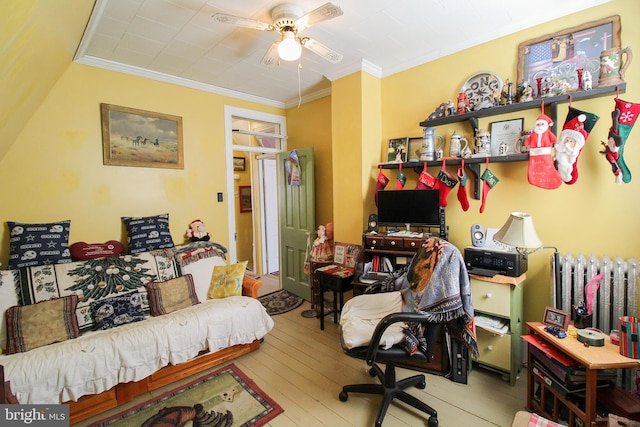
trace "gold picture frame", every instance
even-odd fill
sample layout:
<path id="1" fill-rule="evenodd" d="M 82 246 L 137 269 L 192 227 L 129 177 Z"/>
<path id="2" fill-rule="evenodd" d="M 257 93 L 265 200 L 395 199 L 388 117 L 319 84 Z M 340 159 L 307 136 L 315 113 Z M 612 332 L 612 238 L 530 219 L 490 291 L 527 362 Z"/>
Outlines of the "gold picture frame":
<path id="1" fill-rule="evenodd" d="M 103 165 L 147 167 L 179 169 L 184 169 L 183 151 L 182 118 L 177 116 L 103 103 L 99 105 L 101 109 L 103 160 Z"/>
<path id="2" fill-rule="evenodd" d="M 566 80 L 572 83 L 573 90 L 578 87 L 577 69 L 581 68 L 590 72 L 594 83 L 598 82 L 600 63 L 600 54 L 603 50 L 621 47 L 621 26 L 619 14 L 590 22 L 525 41 L 518 46 L 517 84 L 527 81 L 535 89 L 537 84 L 536 79 L 550 77 L 554 80 Z M 540 96 L 535 91 L 534 96 Z"/>

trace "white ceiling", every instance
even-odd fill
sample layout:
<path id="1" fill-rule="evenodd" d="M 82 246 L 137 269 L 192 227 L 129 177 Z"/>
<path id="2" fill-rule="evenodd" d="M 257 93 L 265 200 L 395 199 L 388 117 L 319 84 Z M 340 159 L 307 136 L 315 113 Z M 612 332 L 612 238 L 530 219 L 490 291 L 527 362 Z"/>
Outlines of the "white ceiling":
<path id="1" fill-rule="evenodd" d="M 301 33 L 345 55 L 340 63 L 334 65 L 304 48 L 300 62 L 283 62 L 278 66 L 263 66 L 260 61 L 271 44 L 279 38 L 278 33 L 236 27 L 215 22 L 211 17 L 216 13 L 224 13 L 271 23 L 271 8 L 286 1 L 276 0 L 98 0 L 75 57 L 76 62 L 102 67 L 277 106 L 289 107 L 330 93 L 330 81 L 362 69 L 378 77 L 384 77 L 496 38 L 610 1 L 606 0 L 538 0 L 534 2 L 522 0 L 330 0 L 343 10 L 343 15 L 308 28 Z M 328 0 L 289 0 L 308 12 L 324 4 Z"/>

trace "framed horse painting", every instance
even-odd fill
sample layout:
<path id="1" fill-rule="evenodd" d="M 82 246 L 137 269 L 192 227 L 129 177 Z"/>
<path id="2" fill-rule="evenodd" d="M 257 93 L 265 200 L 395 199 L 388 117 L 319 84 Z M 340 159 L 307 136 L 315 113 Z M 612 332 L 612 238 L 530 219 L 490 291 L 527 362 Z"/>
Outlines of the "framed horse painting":
<path id="1" fill-rule="evenodd" d="M 180 169 L 184 169 L 182 129 L 182 117 L 102 103 L 101 108 L 103 159 L 103 165 L 148 167 Z"/>

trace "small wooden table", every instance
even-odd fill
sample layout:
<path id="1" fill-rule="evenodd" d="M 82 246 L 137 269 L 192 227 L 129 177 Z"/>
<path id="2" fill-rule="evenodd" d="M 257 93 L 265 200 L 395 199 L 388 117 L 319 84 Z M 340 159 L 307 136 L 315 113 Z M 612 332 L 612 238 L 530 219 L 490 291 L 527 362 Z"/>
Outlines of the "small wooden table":
<path id="1" fill-rule="evenodd" d="M 337 317 L 341 310 L 344 304 L 344 292 L 353 290 L 354 269 L 335 265 L 328 265 L 330 266 L 321 267 L 316 270 L 319 278 L 319 284 L 320 292 L 319 296 L 320 308 L 319 310 L 321 330 L 324 330 L 324 319 L 326 315 L 333 314 L 333 320 L 336 324 L 338 320 Z M 326 312 L 324 310 L 324 290 L 333 291 L 333 310 Z M 336 300 L 339 295 L 339 306 Z"/>
<path id="2" fill-rule="evenodd" d="M 606 425 L 606 418 L 596 418 L 597 370 L 636 367 L 640 367 L 640 360 L 625 357 L 619 353 L 619 346 L 611 343 L 609 337 L 605 335 L 605 345 L 601 347 L 586 346 L 575 337 L 568 336 L 562 339 L 558 338 L 544 330 L 545 326 L 542 322 L 526 322 L 531 334 L 538 336 L 568 356 L 574 359 L 586 368 L 585 410 L 583 411 L 575 404 L 566 400 L 551 389 L 546 390 L 555 395 L 554 414 L 547 414 L 542 406 L 535 400 L 534 387 L 536 381 L 544 387 L 543 383 L 536 379 L 532 371 L 533 361 L 530 343 L 528 348 L 527 397 L 527 410 L 537 412 L 546 417 L 552 415 L 554 422 L 558 417 L 558 400 L 570 410 L 569 421 L 569 427 L 574 426 L 575 417 L 582 419 L 585 426 Z"/>

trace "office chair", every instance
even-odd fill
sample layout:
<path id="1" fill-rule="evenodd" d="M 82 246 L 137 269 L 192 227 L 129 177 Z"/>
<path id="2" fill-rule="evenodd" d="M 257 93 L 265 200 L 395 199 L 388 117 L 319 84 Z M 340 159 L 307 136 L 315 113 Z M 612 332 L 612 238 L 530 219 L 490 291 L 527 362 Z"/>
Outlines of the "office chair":
<path id="1" fill-rule="evenodd" d="M 387 315 L 380 321 L 376 327 L 369 345 L 356 347 L 350 349 L 346 347 L 343 337 L 343 332 L 341 328 L 341 342 L 343 350 L 346 354 L 352 357 L 365 360 L 369 367 L 369 374 L 378 378 L 381 384 L 358 384 L 344 386 L 339 395 L 339 399 L 344 402 L 348 400 L 348 393 L 378 394 L 384 396 L 374 426 L 381 427 L 389 405 L 393 399 L 397 399 L 429 415 L 428 427 L 438 427 L 437 411 L 403 390 L 413 386 L 423 389 L 426 387 L 425 375 L 420 374 L 396 381 L 395 366 L 397 362 L 407 361 L 416 362 L 427 362 L 432 360 L 436 341 L 442 329 L 442 323 L 425 323 L 426 315 L 419 313 L 399 312 Z M 420 322 L 425 324 L 424 337 L 426 339 L 427 347 L 426 353 L 419 349 L 411 356 L 403 346 L 397 344 L 385 349 L 379 345 L 384 331 L 392 325 L 399 322 Z M 378 363 L 386 365 L 383 371 Z"/>

